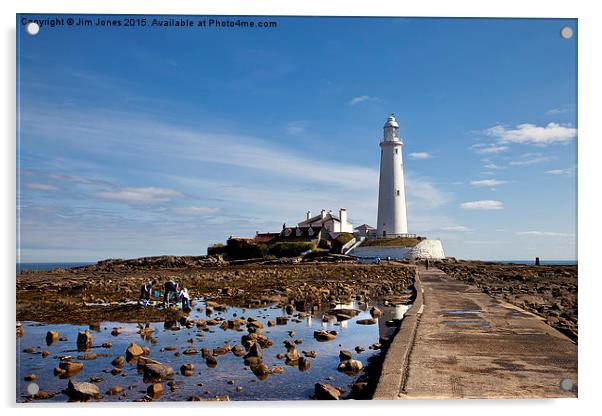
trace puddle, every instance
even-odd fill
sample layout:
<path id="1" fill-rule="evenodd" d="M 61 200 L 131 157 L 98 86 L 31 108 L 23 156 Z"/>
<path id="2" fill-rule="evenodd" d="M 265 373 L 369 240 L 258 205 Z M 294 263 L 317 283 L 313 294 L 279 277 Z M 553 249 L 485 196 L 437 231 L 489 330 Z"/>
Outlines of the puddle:
<path id="1" fill-rule="evenodd" d="M 104 401 L 119 401 L 119 395 L 112 396 L 105 393 L 112 387 L 121 385 L 125 390 L 125 401 L 139 400 L 145 395 L 147 386 L 135 365 L 125 364 L 120 375 L 110 374 L 113 359 L 124 354 L 128 345 L 133 342 L 150 349 L 150 357 L 174 368 L 176 386 L 173 391 L 163 382 L 163 393 L 157 401 L 183 401 L 194 395 L 204 398 L 228 395 L 231 400 L 297 400 L 310 399 L 316 382 L 324 382 L 343 389 L 346 395 L 350 392 L 351 384 L 359 375 L 351 376 L 337 371 L 339 350 L 352 350 L 354 359 L 361 361 L 365 368 L 370 356 L 380 352 L 368 348 L 371 344 L 379 342 L 379 338 L 390 336 L 395 329 L 386 325 L 387 320 L 400 319 L 412 305 L 400 305 L 393 307 L 377 305 L 385 314 L 372 325 L 360 325 L 356 321 L 371 318 L 367 307 L 352 303 L 346 305 L 337 305 L 338 309 L 360 309 L 360 314 L 339 322 L 335 318 L 323 323 L 321 313 L 294 321 L 297 312 L 290 316 L 280 307 L 245 308 L 229 307 L 223 312 L 215 311 L 211 318 L 195 310 L 188 315 L 192 319 L 226 319 L 255 317 L 265 325 L 263 333 L 274 342 L 271 347 L 263 349 L 264 361 L 270 368 L 281 367 L 285 370 L 280 374 L 271 374 L 264 380 L 259 380 L 244 363 L 244 359 L 231 353 L 217 356 L 217 367 L 209 368 L 201 355 L 183 355 L 183 351 L 189 348 L 216 348 L 228 343 L 232 346 L 241 345 L 241 337 L 247 333 L 246 328 L 240 331 L 220 329 L 218 325 L 208 326 L 209 333 L 195 328 L 173 327 L 162 322 L 150 323 L 149 327 L 153 329 L 152 337 L 144 337 L 139 334 L 137 323 L 102 322 L 94 327 L 65 324 L 44 324 L 23 321 L 24 333 L 16 342 L 17 364 L 17 401 L 25 401 L 29 382 L 24 380 L 25 375 L 35 373 L 40 390 L 58 394 L 44 401 L 66 402 L 69 398 L 60 391 L 67 387 L 68 380 L 54 376 L 54 369 L 59 363 L 59 356 L 70 355 L 83 364 L 83 369 L 71 378 L 76 381 L 89 381 L 90 376 L 100 376 L 104 380 L 97 383 Z M 303 340 L 296 347 L 298 351 L 317 351 L 317 358 L 309 358 L 311 367 L 301 372 L 297 366 L 289 366 L 275 355 L 287 352 L 283 340 Z M 87 360 L 76 359 L 84 353 L 75 352 L 78 331 L 90 329 L 94 347 L 88 351 L 98 354 L 97 359 Z M 313 331 L 322 329 L 335 330 L 340 334 L 333 341 L 319 342 L 313 338 Z M 45 342 L 47 331 L 58 331 L 61 338 L 66 337 L 68 341 L 59 341 L 49 346 Z M 289 316 L 287 324 L 268 327 L 266 322 L 280 316 Z M 180 366 L 190 363 L 195 365 L 191 377 L 179 374 Z M 113 346 L 109 349 L 98 347 L 109 340 Z M 22 350 L 35 346 L 36 353 L 26 353 Z M 110 334 L 116 326 L 120 328 L 118 337 Z M 362 346 L 366 350 L 360 354 L 355 351 L 355 346 Z M 168 346 L 177 346 L 175 351 L 161 350 Z M 41 351 L 48 351 L 49 355 L 43 359 Z M 197 306 L 205 307 L 204 301 L 199 301 Z M 289 330 L 296 333 L 294 337 L 289 337 Z"/>
<path id="2" fill-rule="evenodd" d="M 456 325 L 477 326 L 480 328 L 490 328 L 490 323 L 486 321 L 478 320 L 455 320 L 451 321 L 445 321 L 441 322 L 444 324 L 451 325 Z"/>

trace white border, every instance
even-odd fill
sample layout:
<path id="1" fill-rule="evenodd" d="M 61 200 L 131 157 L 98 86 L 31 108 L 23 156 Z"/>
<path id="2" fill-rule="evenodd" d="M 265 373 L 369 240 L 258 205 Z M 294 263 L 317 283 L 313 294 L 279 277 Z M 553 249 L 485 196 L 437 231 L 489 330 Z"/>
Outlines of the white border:
<path id="1" fill-rule="evenodd" d="M 556 1 L 529 2 L 524 0 L 487 1 L 452 0 L 401 2 L 374 0 L 359 2 L 336 0 L 305 0 L 301 1 L 267 0 L 210 1 L 166 0 L 160 2 L 115 0 L 93 1 L 55 0 L 51 2 L 40 0 L 1 1 L 3 30 L 2 55 L 2 80 L 4 96 L 1 101 L 4 132 L 2 154 L 2 181 L 3 199 L 0 229 L 3 233 L 1 252 L 2 260 L 2 282 L 5 286 L 3 332 L 6 337 L 0 348 L 4 366 L 1 388 L 4 406 L 13 407 L 9 412 L 56 414 L 106 414 L 109 409 L 105 406 L 72 407 L 54 406 L 45 409 L 31 406 L 15 408 L 14 354 L 15 350 L 14 332 L 15 192 L 15 13 L 106 13 L 169 14 L 218 14 L 372 16 L 394 15 L 405 16 L 506 17 L 559 17 L 579 19 L 579 221 L 579 306 L 580 310 L 579 379 L 579 400 L 474 401 L 406 402 L 393 404 L 378 402 L 348 402 L 344 403 L 288 402 L 261 404 L 250 402 L 206 405 L 199 404 L 201 412 L 225 414 L 256 413 L 281 415 L 314 412 L 357 414 L 384 412 L 402 413 L 415 412 L 430 414 L 450 413 L 500 415 L 524 411 L 551 414 L 577 414 L 594 408 L 600 382 L 599 312 L 594 302 L 601 292 L 600 282 L 602 278 L 595 264 L 599 250 L 600 212 L 599 154 L 602 135 L 598 124 L 600 108 L 595 107 L 596 98 L 601 97 L 600 80 L 602 69 L 599 52 L 602 28 L 600 15 L 595 12 L 594 2 Z M 134 404 L 123 406 L 132 414 L 166 413 L 168 408 L 189 406 L 179 403 L 171 403 L 166 406 L 145 407 Z M 170 410 L 174 412 L 199 412 L 190 408 Z"/>

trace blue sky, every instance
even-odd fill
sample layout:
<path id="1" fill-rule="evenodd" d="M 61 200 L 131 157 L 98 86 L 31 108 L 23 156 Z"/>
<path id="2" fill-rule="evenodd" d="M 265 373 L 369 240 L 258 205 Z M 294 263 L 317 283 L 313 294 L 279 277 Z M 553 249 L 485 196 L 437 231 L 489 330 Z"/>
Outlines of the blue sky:
<path id="1" fill-rule="evenodd" d="M 236 235 L 279 230 L 283 222 L 293 224 L 303 219 L 307 210 L 347 208 L 353 224 L 375 224 L 378 185 L 379 143 L 387 113 L 395 112 L 403 139 L 409 231 L 442 240 L 447 255 L 475 259 L 576 259 L 576 153 L 577 135 L 576 86 L 576 20 L 349 18 L 242 18 L 278 22 L 277 29 L 43 27 L 36 37 L 25 34 L 18 18 L 18 200 L 20 261 L 90 261 L 164 254 L 203 255 L 208 245 Z M 567 41 L 558 34 L 563 26 L 573 27 L 575 36 Z"/>

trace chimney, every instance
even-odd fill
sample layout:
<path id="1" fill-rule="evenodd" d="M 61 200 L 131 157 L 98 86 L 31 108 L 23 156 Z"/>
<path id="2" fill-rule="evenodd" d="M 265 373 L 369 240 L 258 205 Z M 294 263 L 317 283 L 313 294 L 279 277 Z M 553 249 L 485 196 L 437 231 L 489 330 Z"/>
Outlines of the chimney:
<path id="1" fill-rule="evenodd" d="M 311 211 L 307 211 L 306 215 L 306 219 L 309 220 L 311 217 Z"/>
<path id="2" fill-rule="evenodd" d="M 346 225 L 347 221 L 347 210 L 344 208 L 340 208 L 339 213 L 339 218 L 341 223 L 341 227 L 343 227 Z"/>
<path id="3" fill-rule="evenodd" d="M 321 212 L 321 218 L 325 218 L 326 214 L 326 213 L 325 209 L 322 209 Z"/>

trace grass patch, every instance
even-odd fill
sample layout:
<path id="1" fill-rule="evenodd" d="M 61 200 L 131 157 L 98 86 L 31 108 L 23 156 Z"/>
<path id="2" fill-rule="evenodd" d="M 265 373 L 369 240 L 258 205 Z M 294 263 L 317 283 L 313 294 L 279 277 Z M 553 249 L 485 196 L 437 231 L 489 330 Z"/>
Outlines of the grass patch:
<path id="1" fill-rule="evenodd" d="M 397 237 L 395 238 L 382 238 L 374 240 L 368 240 L 363 243 L 362 246 L 367 247 L 373 246 L 374 247 L 413 247 L 422 241 L 417 238 L 401 237 Z"/>

